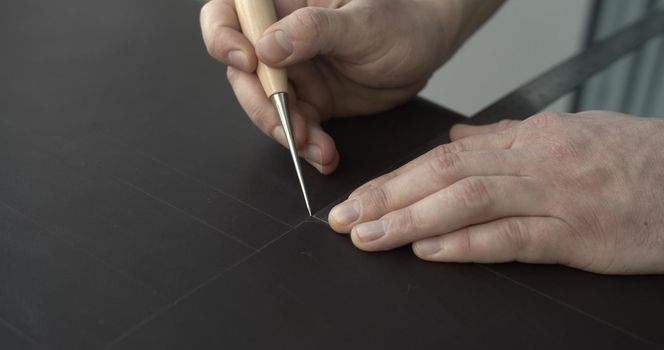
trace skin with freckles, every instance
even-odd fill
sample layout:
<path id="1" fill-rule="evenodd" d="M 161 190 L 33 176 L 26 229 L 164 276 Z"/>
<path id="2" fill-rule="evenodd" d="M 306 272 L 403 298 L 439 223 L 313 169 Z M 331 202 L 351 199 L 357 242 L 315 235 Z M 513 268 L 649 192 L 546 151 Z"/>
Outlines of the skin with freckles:
<path id="1" fill-rule="evenodd" d="M 429 261 L 491 263 L 512 261 L 561 264 L 593 272 L 615 274 L 664 273 L 664 124 L 664 120 L 634 117 L 610 112 L 594 111 L 570 115 L 547 112 L 536 115 L 522 122 L 508 120 L 497 124 L 478 127 L 459 125 L 451 130 L 452 143 L 439 146 L 395 171 L 373 180 L 354 191 L 346 201 L 333 209 L 329 217 L 330 225 L 339 233 L 350 233 L 354 244 L 359 248 L 368 251 L 388 250 L 411 243 L 416 256 Z"/>
<path id="2" fill-rule="evenodd" d="M 258 59 L 271 66 L 289 68 L 292 123 L 299 154 L 323 174 L 330 174 L 336 167 L 340 159 L 334 141 L 321 127 L 320 123 L 329 118 L 374 113 L 392 108 L 408 100 L 423 88 L 431 74 L 451 56 L 462 42 L 498 8 L 502 0 L 274 0 L 279 21 L 267 29 L 254 48 L 248 40 L 241 34 L 233 0 L 211 0 L 201 10 L 201 25 L 203 37 L 210 55 L 228 66 L 228 79 L 241 105 L 252 121 L 265 133 L 286 147 L 287 143 L 274 108 L 264 93 L 255 72 Z"/>

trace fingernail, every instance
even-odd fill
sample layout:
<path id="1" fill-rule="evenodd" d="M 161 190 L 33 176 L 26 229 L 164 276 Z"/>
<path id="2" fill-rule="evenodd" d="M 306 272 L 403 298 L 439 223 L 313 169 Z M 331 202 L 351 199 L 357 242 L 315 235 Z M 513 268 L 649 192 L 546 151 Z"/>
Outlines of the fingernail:
<path id="1" fill-rule="evenodd" d="M 339 205 L 334 208 L 331 213 L 334 220 L 338 222 L 343 225 L 347 225 L 352 223 L 359 218 L 359 204 L 356 199 L 351 201 L 346 202 Z"/>
<path id="2" fill-rule="evenodd" d="M 305 157 L 305 161 L 315 168 L 316 170 L 322 174 L 323 172 L 323 166 L 320 164 L 312 161 L 306 158 Z"/>
<path id="3" fill-rule="evenodd" d="M 246 56 L 242 51 L 238 50 L 234 50 L 234 51 L 229 52 L 227 56 L 230 66 L 241 70 L 245 70 L 248 65 L 248 60 Z"/>
<path id="4" fill-rule="evenodd" d="M 414 247 L 419 256 L 430 256 L 436 253 L 441 250 L 441 242 L 440 238 L 432 238 L 424 240 L 414 243 Z"/>
<path id="5" fill-rule="evenodd" d="M 368 242 L 373 241 L 385 235 L 385 223 L 382 219 L 377 221 L 375 221 L 359 225 L 356 228 L 356 233 L 359 239 L 363 242 Z"/>
<path id="6" fill-rule="evenodd" d="M 271 62 L 277 63 L 282 61 L 293 53 L 293 44 L 286 34 L 282 30 L 277 30 L 258 40 L 257 47 L 261 47 L 261 51 L 264 58 Z"/>
<path id="7" fill-rule="evenodd" d="M 320 147 L 314 144 L 308 144 L 302 152 L 302 156 L 310 161 L 315 163 L 322 164 L 322 152 Z"/>

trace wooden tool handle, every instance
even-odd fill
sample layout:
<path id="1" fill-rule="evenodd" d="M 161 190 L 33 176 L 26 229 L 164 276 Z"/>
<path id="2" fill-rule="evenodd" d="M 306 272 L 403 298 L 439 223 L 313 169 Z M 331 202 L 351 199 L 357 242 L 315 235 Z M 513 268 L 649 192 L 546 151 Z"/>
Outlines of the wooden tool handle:
<path id="1" fill-rule="evenodd" d="M 245 35 L 254 46 L 265 30 L 277 20 L 274 5 L 272 0 L 235 0 L 236 9 L 242 30 Z M 257 74 L 267 96 L 269 97 L 276 93 L 288 91 L 288 84 L 286 70 L 273 68 L 259 62 L 257 69 Z"/>

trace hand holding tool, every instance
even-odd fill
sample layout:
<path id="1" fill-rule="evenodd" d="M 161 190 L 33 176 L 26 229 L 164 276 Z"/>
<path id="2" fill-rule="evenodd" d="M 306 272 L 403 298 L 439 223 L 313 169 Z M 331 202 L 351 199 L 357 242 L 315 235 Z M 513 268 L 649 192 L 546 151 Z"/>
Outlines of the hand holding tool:
<path id="1" fill-rule="evenodd" d="M 275 106 L 285 133 L 288 144 L 297 175 L 310 217 L 312 215 L 307 193 L 303 179 L 299 160 L 290 122 L 290 115 L 288 103 L 288 82 L 286 70 L 270 67 L 258 61 L 257 74 L 266 94 Z M 235 0 L 236 9 L 242 30 L 245 35 L 254 46 L 266 29 L 271 25 L 276 22 L 276 13 L 272 0 Z"/>

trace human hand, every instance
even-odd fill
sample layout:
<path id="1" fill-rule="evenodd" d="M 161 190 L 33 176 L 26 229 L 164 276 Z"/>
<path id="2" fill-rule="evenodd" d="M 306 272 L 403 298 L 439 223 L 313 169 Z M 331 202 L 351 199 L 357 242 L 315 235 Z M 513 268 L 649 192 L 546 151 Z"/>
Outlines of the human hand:
<path id="1" fill-rule="evenodd" d="M 287 147 L 287 142 L 275 111 L 262 89 L 255 73 L 257 60 L 275 67 L 287 67 L 290 81 L 291 114 L 296 144 L 301 155 L 322 173 L 330 173 L 336 168 L 339 158 L 333 139 L 319 126 L 321 122 L 331 117 L 367 114 L 386 110 L 404 102 L 421 90 L 430 76 L 456 49 L 500 4 L 503 0 L 389 0 L 276 0 L 275 5 L 279 21 L 266 30 L 254 49 L 250 42 L 241 34 L 233 0 L 212 0 L 204 6 L 201 12 L 201 24 L 204 40 L 209 52 L 214 58 L 228 65 L 228 78 L 240 103 L 253 122 L 265 133 Z"/>
<path id="2" fill-rule="evenodd" d="M 514 261 L 533 263 L 556 263 L 594 272 L 611 274 L 664 273 L 664 120 L 633 117 L 611 112 L 595 111 L 576 114 L 541 113 L 524 121 L 507 121 L 480 127 L 457 125 L 451 131 L 452 142 L 438 147 L 396 170 L 369 182 L 352 193 L 347 201 L 331 210 L 329 223 L 337 232 L 350 233 L 355 246 L 367 251 L 387 250 L 410 243 L 416 255 L 428 261 L 492 263 Z"/>

